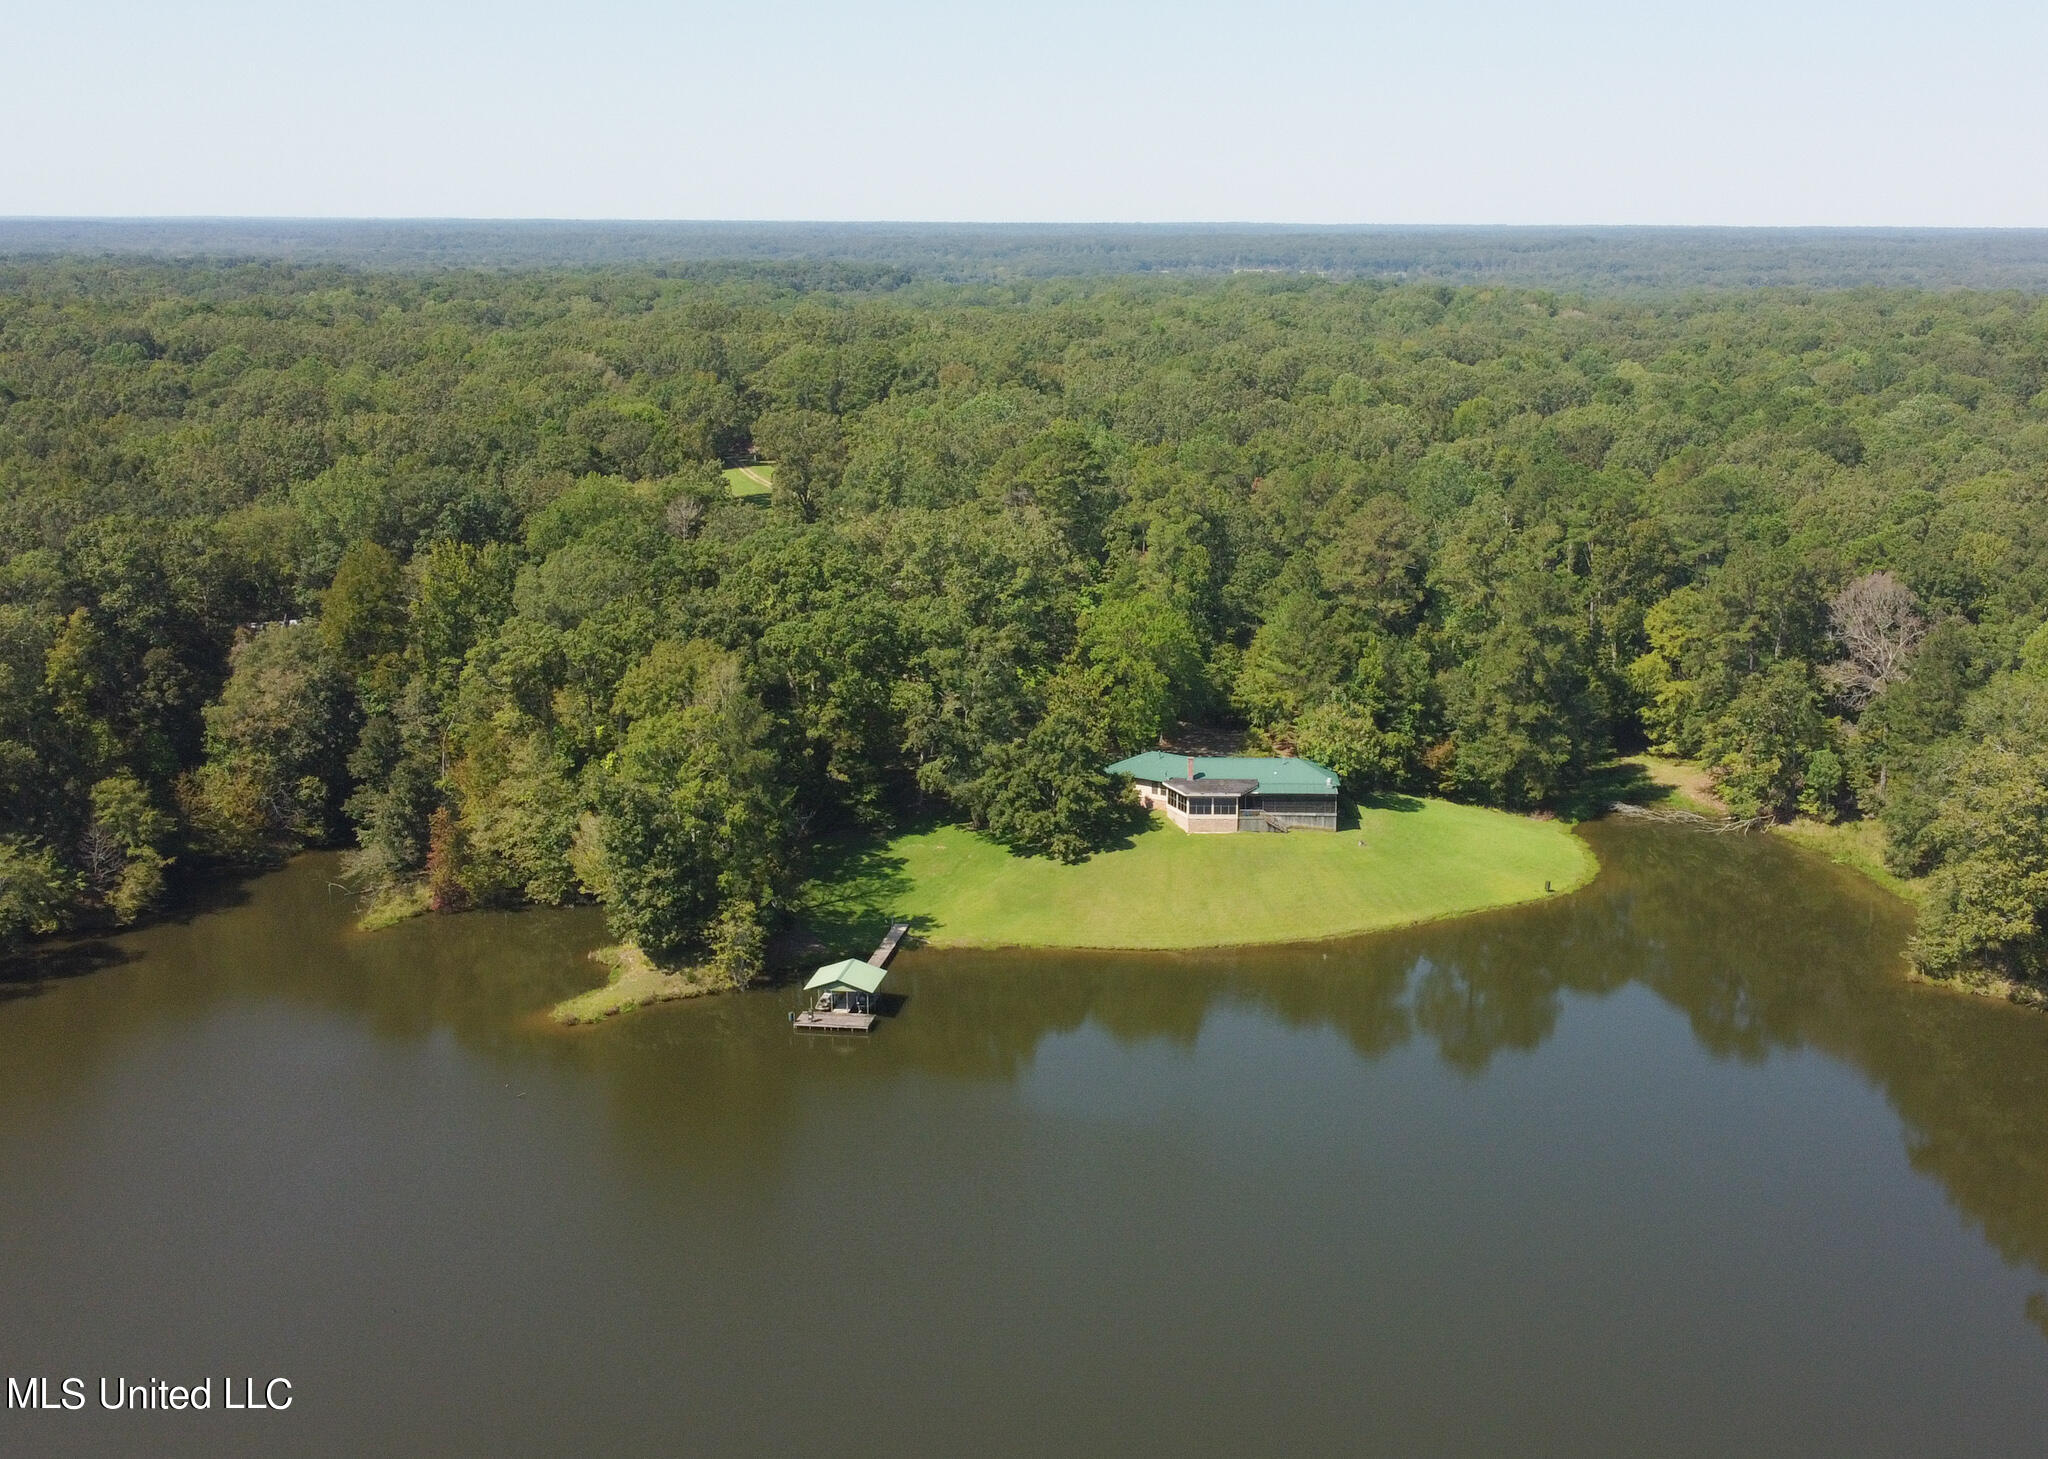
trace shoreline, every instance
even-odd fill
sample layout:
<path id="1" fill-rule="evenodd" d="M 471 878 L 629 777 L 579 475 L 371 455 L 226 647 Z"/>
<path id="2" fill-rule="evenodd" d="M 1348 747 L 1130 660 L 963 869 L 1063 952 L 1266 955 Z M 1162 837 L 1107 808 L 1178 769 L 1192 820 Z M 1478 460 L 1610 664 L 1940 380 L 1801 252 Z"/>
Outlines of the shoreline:
<path id="1" fill-rule="evenodd" d="M 593 949 L 587 957 L 610 971 L 604 984 L 561 1000 L 547 1010 L 547 1020 L 565 1029 L 593 1024 L 642 1007 L 683 1000 L 731 990 L 698 969 L 664 970 L 652 962 L 636 945 L 616 944 Z"/>
<path id="2" fill-rule="evenodd" d="M 1770 827 L 1771 833 L 1806 851 L 1852 871 L 1897 898 L 1919 908 L 1922 887 L 1918 880 L 1900 877 L 1882 865 L 1882 829 L 1873 821 L 1840 822 L 1829 824 L 1803 817 Z"/>

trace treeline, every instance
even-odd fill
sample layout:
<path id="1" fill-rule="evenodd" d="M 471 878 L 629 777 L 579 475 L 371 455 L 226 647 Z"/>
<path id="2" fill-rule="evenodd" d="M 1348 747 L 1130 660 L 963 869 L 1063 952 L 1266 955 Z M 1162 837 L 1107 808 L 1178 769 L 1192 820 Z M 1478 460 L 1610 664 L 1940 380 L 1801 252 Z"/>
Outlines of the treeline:
<path id="1" fill-rule="evenodd" d="M 1280 278 L 814 290 L 773 274 L 687 282 L 640 272 L 391 275 L 273 265 L 134 267 L 61 260 L 0 275 L 0 781 L 0 927 L 10 936 L 146 915 L 174 865 L 344 842 L 366 889 L 439 907 L 601 897 L 622 936 L 746 976 L 817 840 L 935 812 L 968 817 L 1024 850 L 1081 857 L 1122 823 L 1119 793 L 1097 767 L 1187 720 L 1226 720 L 1338 768 L 1353 794 L 1420 790 L 1516 808 L 1579 807 L 1602 760 L 1644 743 L 1705 761 L 1742 814 L 1882 817 L 1898 869 L 1932 878 L 1917 956 L 1932 971 L 2048 972 L 2048 304 L 2019 295 L 1768 292 L 1646 303 Z M 772 504 L 732 500 L 718 467 L 759 455 L 776 463 Z"/>
<path id="2" fill-rule="evenodd" d="M 843 274 L 961 283 L 1139 274 L 1219 275 L 1253 269 L 1340 278 L 1637 293 L 1766 287 L 2048 290 L 2048 229 L 1391 226 L 1228 224 L 1000 224 L 665 221 L 302 219 L 0 219 L 0 257 L 101 255 L 171 259 L 255 260 L 399 270 L 463 268 L 571 269 L 654 268 L 705 279 L 772 265 L 798 279 L 824 279 Z"/>

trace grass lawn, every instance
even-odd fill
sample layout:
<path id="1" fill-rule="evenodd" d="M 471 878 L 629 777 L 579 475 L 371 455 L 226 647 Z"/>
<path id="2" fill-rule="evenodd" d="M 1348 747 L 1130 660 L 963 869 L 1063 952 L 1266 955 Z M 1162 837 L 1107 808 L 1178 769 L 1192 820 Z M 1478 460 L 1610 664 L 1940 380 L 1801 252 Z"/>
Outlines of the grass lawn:
<path id="1" fill-rule="evenodd" d="M 988 838 L 956 825 L 907 834 L 884 843 L 846 848 L 808 889 L 809 921 L 823 939 L 852 956 L 863 956 L 891 919 L 910 921 L 918 938 L 937 947 L 1000 946 L 1165 949 L 1309 940 L 1386 928 L 1542 898 L 1546 880 L 1558 893 L 1583 885 L 1598 869 L 1591 851 L 1563 825 L 1432 800 L 1397 798 L 1362 808 L 1357 823 L 1337 832 L 1191 836 L 1157 817 L 1124 845 L 1073 867 L 1038 857 L 1018 857 Z"/>
<path id="2" fill-rule="evenodd" d="M 736 498 L 765 498 L 771 493 L 774 469 L 772 463 L 726 469 L 723 474 L 729 493 Z"/>
<path id="3" fill-rule="evenodd" d="M 1665 809 L 1682 810 L 1710 817 L 1728 815 L 1727 807 L 1714 793 L 1710 777 L 1701 766 L 1644 753 L 1623 758 L 1617 765 L 1638 767 L 1649 783 L 1649 793 L 1635 798 Z"/>

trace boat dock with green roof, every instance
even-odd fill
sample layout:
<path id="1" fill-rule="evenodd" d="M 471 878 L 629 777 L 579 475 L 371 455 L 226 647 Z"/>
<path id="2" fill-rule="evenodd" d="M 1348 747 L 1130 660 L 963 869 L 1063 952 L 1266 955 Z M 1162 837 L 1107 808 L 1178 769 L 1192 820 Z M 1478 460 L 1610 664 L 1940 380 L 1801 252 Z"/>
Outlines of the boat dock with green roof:
<path id="1" fill-rule="evenodd" d="M 886 976 L 886 964 L 909 930 L 907 922 L 894 924 L 868 961 L 848 959 L 818 968 L 804 986 L 810 1007 L 791 1015 L 792 1026 L 801 1032 L 871 1032 L 876 1021 L 877 993 Z"/>

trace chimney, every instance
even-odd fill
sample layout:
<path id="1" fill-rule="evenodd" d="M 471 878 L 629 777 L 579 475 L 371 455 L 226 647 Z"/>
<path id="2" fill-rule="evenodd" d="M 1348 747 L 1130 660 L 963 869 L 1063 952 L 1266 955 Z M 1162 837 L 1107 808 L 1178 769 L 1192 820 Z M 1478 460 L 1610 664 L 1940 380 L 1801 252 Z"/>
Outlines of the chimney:
<path id="1" fill-rule="evenodd" d="M 1194 757 L 1190 754 L 1187 758 L 1187 778 L 1191 781 L 1195 778 Z"/>

